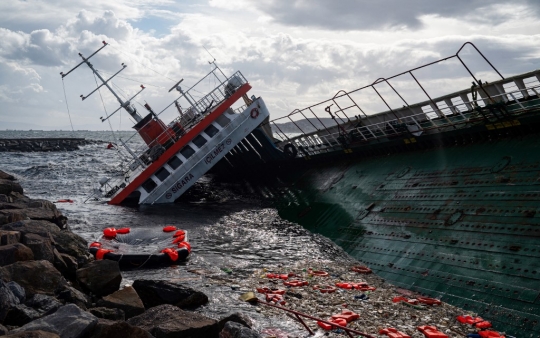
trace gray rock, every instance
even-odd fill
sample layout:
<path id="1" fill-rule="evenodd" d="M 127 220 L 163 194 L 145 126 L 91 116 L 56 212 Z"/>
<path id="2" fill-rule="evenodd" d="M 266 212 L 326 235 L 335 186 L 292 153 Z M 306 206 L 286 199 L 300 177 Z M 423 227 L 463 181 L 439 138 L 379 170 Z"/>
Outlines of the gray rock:
<path id="1" fill-rule="evenodd" d="M 0 230 L 0 246 L 8 245 L 13 244 L 20 242 L 20 238 L 21 236 L 20 232 L 14 231 Z"/>
<path id="2" fill-rule="evenodd" d="M 21 194 L 23 194 L 23 189 L 21 185 L 13 180 L 0 178 L 0 194 L 9 195 L 13 192 L 17 192 Z"/>
<path id="3" fill-rule="evenodd" d="M 18 326 L 22 326 L 40 317 L 43 315 L 34 309 L 23 304 L 17 304 L 19 305 L 12 306 L 7 313 L 5 318 L 3 324 L 7 325 Z"/>
<path id="4" fill-rule="evenodd" d="M 0 210 L 0 225 L 9 223 L 16 222 L 28 219 L 27 215 L 22 211 L 20 210 L 11 209 L 9 210 Z"/>
<path id="5" fill-rule="evenodd" d="M 251 328 L 252 328 L 253 324 L 251 318 L 246 315 L 242 313 L 233 313 L 225 317 L 218 322 L 219 331 L 223 330 L 224 327 L 226 323 L 231 321 L 232 322 L 238 323 L 246 327 Z"/>
<path id="6" fill-rule="evenodd" d="M 37 293 L 49 295 L 53 295 L 64 287 L 68 283 L 49 261 L 24 261 L 22 262 L 17 262 L 0 268 L 0 279 L 7 281 L 15 281 L 25 289 L 27 296 L 29 296 Z"/>
<path id="7" fill-rule="evenodd" d="M 0 324 L 0 336 L 3 336 L 8 334 L 8 329 L 4 326 Z"/>
<path id="8" fill-rule="evenodd" d="M 253 330 L 238 323 L 229 321 L 225 325 L 223 329 L 219 334 L 219 338 L 263 338 L 260 334 Z"/>
<path id="9" fill-rule="evenodd" d="M 49 237 L 43 237 L 39 235 L 35 234 L 26 234 L 21 242 L 31 249 L 34 255 L 34 259 L 39 260 L 46 260 L 54 264 L 54 258 L 53 247 L 51 241 Z"/>
<path id="10" fill-rule="evenodd" d="M 126 319 L 130 318 L 143 313 L 145 309 L 143 304 L 137 293 L 133 287 L 129 286 L 121 290 L 115 292 L 107 296 L 103 297 L 103 299 L 98 302 L 99 307 L 100 306 L 120 309 L 124 311 Z"/>
<path id="11" fill-rule="evenodd" d="M 7 314 L 12 307 L 20 304 L 20 300 L 15 296 L 9 287 L 4 281 L 0 279 L 0 322 L 4 323 L 3 322 Z"/>
<path id="12" fill-rule="evenodd" d="M 76 258 L 67 254 L 61 253 L 59 253 L 60 258 L 63 262 L 65 265 L 65 271 L 62 271 L 59 269 L 64 276 L 70 280 L 75 281 L 76 279 L 76 272 L 79 267 L 78 263 Z"/>
<path id="13" fill-rule="evenodd" d="M 143 280 L 136 280 L 133 284 L 133 288 L 136 290 L 146 309 L 163 304 L 171 304 L 183 308 L 192 308 L 208 303 L 208 297 L 202 292 L 180 285 L 165 281 Z"/>
<path id="14" fill-rule="evenodd" d="M 87 263 L 90 256 L 88 249 L 88 244 L 86 240 L 79 236 L 67 230 L 63 230 L 59 232 L 52 235 L 55 242 L 55 246 L 60 253 L 66 254 L 77 258 L 78 264 L 83 264 Z"/>
<path id="15" fill-rule="evenodd" d="M 12 203 L 13 201 L 13 199 L 11 197 L 4 194 L 0 194 L 0 203 Z"/>
<path id="16" fill-rule="evenodd" d="M 98 320 L 95 316 L 82 310 L 74 304 L 69 304 L 60 308 L 54 313 L 36 320 L 25 325 L 18 329 L 11 331 L 15 333 L 17 332 L 41 330 L 58 334 L 61 338 L 82 338 L 89 334 L 94 328 Z"/>
<path id="17" fill-rule="evenodd" d="M 166 304 L 151 308 L 141 315 L 132 318 L 127 321 L 130 325 L 139 327 L 149 332 L 156 338 L 183 337 L 217 337 L 218 331 L 217 322 L 214 320 L 197 313 L 185 311 L 175 306 Z"/>
<path id="18" fill-rule="evenodd" d="M 82 287 L 99 296 L 102 296 L 110 294 L 118 290 L 122 279 L 118 262 L 107 260 L 100 260 L 98 261 L 94 261 L 88 264 L 83 268 L 79 269 L 76 274 L 77 280 Z"/>
<path id="19" fill-rule="evenodd" d="M 17 283 L 13 281 L 7 283 L 8 288 L 11 290 L 14 295 L 18 298 L 21 303 L 24 303 L 26 299 L 26 293 L 23 287 Z"/>
<path id="20" fill-rule="evenodd" d="M 80 307 L 81 309 L 85 310 L 89 307 L 91 303 L 89 297 L 80 291 L 70 286 L 65 286 L 63 290 L 58 293 L 58 298 L 66 302 L 73 303 Z"/>
<path id="21" fill-rule="evenodd" d="M 120 320 L 125 320 L 125 314 L 123 310 L 115 308 L 100 307 L 97 307 L 89 309 L 89 312 L 99 318 L 115 321 Z"/>
<path id="22" fill-rule="evenodd" d="M 42 331 L 43 330 L 39 330 L 35 331 L 30 331 L 15 333 L 10 333 L 10 334 L 5 337 L 7 338 L 61 338 L 58 334 L 50 332 Z"/>
<path id="23" fill-rule="evenodd" d="M 27 300 L 25 304 L 33 308 L 38 311 L 42 315 L 48 315 L 55 312 L 59 308 L 64 305 L 55 298 L 51 296 L 43 295 L 39 294 L 35 294 Z"/>
<path id="24" fill-rule="evenodd" d="M 0 266 L 4 266 L 12 264 L 19 261 L 26 261 L 34 259 L 34 255 L 31 249 L 20 243 L 10 244 L 11 245 L 0 246 Z"/>
<path id="25" fill-rule="evenodd" d="M 14 181 L 15 179 L 16 178 L 12 175 L 5 172 L 1 170 L 0 171 L 0 179 L 2 179 Z"/>
<path id="26" fill-rule="evenodd" d="M 100 319 L 97 324 L 91 337 L 92 338 L 116 338 L 120 337 L 139 338 L 152 338 L 153 336 L 148 332 L 138 327 L 132 326 L 125 322 L 121 321 L 115 321 Z"/>

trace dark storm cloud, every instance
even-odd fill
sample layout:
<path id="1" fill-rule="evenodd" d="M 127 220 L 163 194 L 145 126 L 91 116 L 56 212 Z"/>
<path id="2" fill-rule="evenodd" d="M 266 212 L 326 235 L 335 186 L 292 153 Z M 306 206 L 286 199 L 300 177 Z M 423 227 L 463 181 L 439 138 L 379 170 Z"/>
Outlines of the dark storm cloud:
<path id="1" fill-rule="evenodd" d="M 308 26 L 336 30 L 358 30 L 395 29 L 419 29 L 423 25 L 419 18 L 423 15 L 435 15 L 448 18 L 466 18 L 470 21 L 495 25 L 507 21 L 510 15 L 496 11 L 498 6 L 507 5 L 511 2 L 504 0 L 454 0 L 450 1 L 444 0 L 343 0 L 336 1 L 320 0 L 292 0 L 288 1 L 274 0 L 259 0 L 256 6 L 279 23 L 295 26 Z M 537 16 L 540 15 L 540 0 L 515 0 L 510 3 L 515 11 L 519 12 L 523 10 L 517 6 L 522 5 L 527 7 L 526 11 Z M 518 13 L 522 15 L 528 13 Z"/>

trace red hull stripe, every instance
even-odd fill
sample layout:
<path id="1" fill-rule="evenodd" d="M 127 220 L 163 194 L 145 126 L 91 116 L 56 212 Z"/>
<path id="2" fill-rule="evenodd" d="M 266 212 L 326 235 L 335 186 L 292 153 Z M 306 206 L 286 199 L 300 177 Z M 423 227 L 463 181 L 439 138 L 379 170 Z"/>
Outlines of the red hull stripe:
<path id="1" fill-rule="evenodd" d="M 149 166 L 125 188 L 121 191 L 108 202 L 110 204 L 119 204 L 141 185 L 154 173 L 196 136 L 209 126 L 216 118 L 222 114 L 239 99 L 251 89 L 251 88 L 248 82 L 240 87 L 237 91 L 216 108 L 187 133 L 183 136 L 172 146 L 156 161 Z"/>

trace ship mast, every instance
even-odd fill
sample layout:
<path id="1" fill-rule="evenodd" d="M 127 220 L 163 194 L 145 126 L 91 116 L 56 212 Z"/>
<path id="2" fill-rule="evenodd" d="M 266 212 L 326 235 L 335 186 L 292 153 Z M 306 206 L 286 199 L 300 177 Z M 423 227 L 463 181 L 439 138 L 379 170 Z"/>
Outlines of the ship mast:
<path id="1" fill-rule="evenodd" d="M 108 82 L 128 66 L 122 63 L 122 68 L 108 79 L 106 81 L 96 69 L 93 66 L 89 61 L 89 59 L 100 51 L 109 44 L 103 41 L 103 46 L 96 51 L 87 58 L 85 58 L 80 52 L 79 55 L 83 61 L 66 73 L 61 72 L 62 78 L 66 76 L 81 65 L 81 64 L 85 63 L 100 80 L 103 83 L 86 96 L 80 95 L 83 101 L 102 87 L 104 86 L 115 96 L 119 103 L 120 107 L 112 113 L 105 118 L 101 117 L 100 118 L 103 123 L 112 116 L 122 108 L 124 108 L 136 122 L 140 122 L 142 118 L 137 112 L 137 110 L 131 105 L 131 101 L 146 88 L 141 84 L 141 89 L 127 101 L 123 101 L 120 97 L 111 87 Z"/>

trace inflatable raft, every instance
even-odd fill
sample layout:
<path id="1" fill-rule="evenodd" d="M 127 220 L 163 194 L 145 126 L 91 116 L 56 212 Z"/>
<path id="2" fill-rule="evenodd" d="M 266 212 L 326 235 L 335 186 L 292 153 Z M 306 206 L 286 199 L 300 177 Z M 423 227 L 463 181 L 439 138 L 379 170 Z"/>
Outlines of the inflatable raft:
<path id="1" fill-rule="evenodd" d="M 112 228 L 107 228 L 103 230 L 103 234 L 100 239 L 90 244 L 89 251 L 97 260 L 105 259 L 117 261 L 122 269 L 139 268 L 150 268 L 177 264 L 187 260 L 191 251 L 191 246 L 187 240 L 187 235 L 185 231 L 178 229 L 174 226 L 168 225 L 159 230 L 155 228 L 139 228 L 135 229 L 125 228 L 118 229 Z"/>

